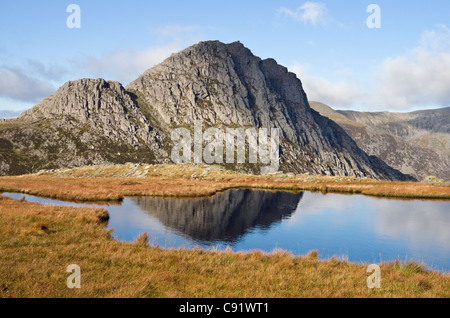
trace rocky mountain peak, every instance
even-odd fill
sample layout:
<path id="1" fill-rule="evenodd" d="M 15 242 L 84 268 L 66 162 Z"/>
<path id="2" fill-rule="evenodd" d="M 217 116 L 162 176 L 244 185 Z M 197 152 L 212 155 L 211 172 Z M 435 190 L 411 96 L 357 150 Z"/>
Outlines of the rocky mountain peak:
<path id="1" fill-rule="evenodd" d="M 299 78 L 272 59 L 261 60 L 240 42 L 225 44 L 218 41 L 208 41 L 198 43 L 170 56 L 166 60 L 146 71 L 124 89 L 120 83 L 98 79 L 82 79 L 64 84 L 58 91 L 43 100 L 30 110 L 23 113 L 19 118 L 35 126 L 29 126 L 30 134 L 43 134 L 40 121 L 47 120 L 45 135 L 49 136 L 54 129 L 64 130 L 63 134 L 73 143 L 73 148 L 88 148 L 118 149 L 107 153 L 89 151 L 89 161 L 80 159 L 82 154 L 73 154 L 77 159 L 67 166 L 87 162 L 105 162 L 118 163 L 128 160 L 149 163 L 171 163 L 169 155 L 173 146 L 170 133 L 177 127 L 193 127 L 195 120 L 203 120 L 203 127 L 232 128 L 277 128 L 280 136 L 280 169 L 287 172 L 350 176 L 402 180 L 410 178 L 388 166 L 378 158 L 368 157 L 340 126 L 311 109 Z M 21 147 L 35 156 L 42 157 L 42 151 L 36 147 L 41 141 Z M 259 167 L 241 164 L 231 168 L 248 172 L 260 172 Z M 47 138 L 48 148 L 56 152 L 55 157 L 61 157 L 57 146 Z M 19 135 L 14 131 L 8 130 L 8 138 Z M 84 137 L 73 136 L 75 130 Z M 79 144 L 80 139 L 89 144 Z"/>
<path id="2" fill-rule="evenodd" d="M 397 171 L 391 169 L 381 161 L 367 156 L 346 133 L 346 132 L 333 122 L 311 110 L 300 79 L 273 59 L 262 60 L 239 42 L 225 44 L 218 41 L 206 41 L 189 47 L 182 51 L 172 55 L 160 64 L 148 70 L 136 80 L 128 85 L 126 89 L 136 95 L 139 107 L 164 130 L 181 126 L 193 126 L 194 121 L 201 119 L 208 127 L 235 127 L 278 128 L 280 133 L 282 158 L 281 164 L 285 171 L 338 175 L 369 176 L 375 178 L 383 178 L 400 179 L 406 177 Z"/>
<path id="3" fill-rule="evenodd" d="M 300 80 L 284 67 L 277 64 L 274 59 L 262 60 L 239 42 L 225 44 L 218 41 L 210 41 L 199 43 L 171 56 L 160 64 L 148 70 L 136 80 L 128 85 L 127 89 L 141 97 L 139 105 L 143 108 L 148 108 L 167 126 L 192 124 L 195 119 L 202 119 L 210 125 L 229 125 L 277 127 L 284 126 L 283 132 L 293 138 L 296 134 L 295 123 L 309 106 Z M 284 124 L 290 122 L 289 127 Z M 293 116 L 284 116 L 288 113 Z"/>

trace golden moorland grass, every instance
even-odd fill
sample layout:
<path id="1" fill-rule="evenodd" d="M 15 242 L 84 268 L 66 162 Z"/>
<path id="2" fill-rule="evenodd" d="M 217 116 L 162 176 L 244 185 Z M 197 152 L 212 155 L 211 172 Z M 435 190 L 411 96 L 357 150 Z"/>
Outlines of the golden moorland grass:
<path id="1" fill-rule="evenodd" d="M 424 270 L 417 264 L 381 263 L 381 289 L 368 289 L 366 283 L 367 275 L 367 265 L 350 263 L 334 258 L 327 261 L 318 260 L 316 251 L 299 258 L 282 251 L 278 251 L 268 254 L 257 251 L 246 253 L 236 253 L 229 251 L 170 249 L 166 250 L 146 245 L 146 237 L 142 236 L 133 243 L 124 243 L 111 239 L 110 232 L 104 230 L 107 212 L 102 209 L 48 206 L 0 197 L 0 297 L 230 297 L 267 298 L 316 297 L 450 297 L 450 276 Z M 81 269 L 81 289 L 69 289 L 66 284 L 69 274 L 66 270 L 69 264 L 78 264 Z"/>
<path id="2" fill-rule="evenodd" d="M 34 175 L 28 175 L 12 177 L 0 177 L 0 192 L 16 192 L 64 200 L 89 201 L 116 201 L 121 200 L 126 196 L 168 196 L 189 197 L 208 196 L 227 189 L 243 187 L 278 190 L 313 191 L 345 193 L 409 199 L 450 199 L 450 187 L 430 185 L 419 182 L 399 182 L 381 181 L 351 177 L 334 177 L 301 175 L 295 176 L 281 174 L 267 175 L 248 175 L 225 170 L 210 170 L 204 166 L 184 165 L 158 165 L 154 166 L 138 165 L 128 174 L 127 166 L 120 165 L 101 168 L 93 166 L 66 170 L 65 172 L 51 172 Z M 138 173 L 144 166 L 146 170 L 145 174 Z"/>

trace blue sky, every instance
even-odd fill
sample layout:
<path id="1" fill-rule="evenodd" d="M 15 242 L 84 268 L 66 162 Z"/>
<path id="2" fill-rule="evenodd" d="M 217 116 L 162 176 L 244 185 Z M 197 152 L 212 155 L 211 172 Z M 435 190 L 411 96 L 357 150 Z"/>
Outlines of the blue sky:
<path id="1" fill-rule="evenodd" d="M 0 110 L 20 111 L 31 107 L 44 97 L 52 93 L 66 81 L 85 77 L 117 80 L 126 85 L 144 71 L 176 52 L 200 41 L 217 40 L 227 43 L 239 40 L 260 58 L 273 58 L 293 72 L 301 79 L 309 99 L 324 102 L 337 109 L 351 109 L 367 111 L 402 111 L 450 106 L 450 4 L 449 0 L 407 1 L 402 0 L 282 1 L 254 1 L 250 0 L 208 1 L 199 0 L 183 1 L 84 1 L 80 0 L 62 1 L 1 0 L 0 16 Z M 81 8 L 81 28 L 68 28 L 66 22 L 70 14 L 65 10 L 72 2 Z M 377 4 L 381 10 L 381 28 L 369 28 L 366 22 L 371 13 L 366 12 L 369 4 Z"/>

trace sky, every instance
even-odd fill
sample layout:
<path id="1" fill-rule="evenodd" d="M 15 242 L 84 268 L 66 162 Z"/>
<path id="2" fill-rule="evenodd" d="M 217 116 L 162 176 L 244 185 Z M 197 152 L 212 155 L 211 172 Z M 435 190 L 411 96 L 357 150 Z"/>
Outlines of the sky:
<path id="1" fill-rule="evenodd" d="M 388 111 L 401 112 L 450 106 L 450 2 L 446 0 L 369 0 L 278 1 L 250 0 L 206 1 L 202 0 L 163 1 L 46 0 L 0 0 L 0 113 L 11 115 L 30 108 L 43 98 L 53 93 L 67 81 L 82 78 L 102 78 L 119 81 L 125 86 L 150 67 L 161 62 L 172 54 L 200 41 L 219 40 L 225 43 L 239 41 L 261 58 L 273 58 L 299 77 L 310 101 L 320 101 L 336 109 L 348 109 L 362 111 Z"/>

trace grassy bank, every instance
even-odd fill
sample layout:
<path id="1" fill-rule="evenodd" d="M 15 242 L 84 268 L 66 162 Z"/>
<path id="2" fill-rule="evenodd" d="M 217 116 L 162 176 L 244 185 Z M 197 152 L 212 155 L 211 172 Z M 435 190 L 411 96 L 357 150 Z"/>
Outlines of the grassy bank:
<path id="1" fill-rule="evenodd" d="M 194 250 L 164 250 L 146 245 L 145 237 L 140 237 L 134 244 L 117 242 L 104 229 L 107 212 L 101 209 L 47 206 L 0 197 L 0 297 L 251 297 L 450 297 L 450 276 L 436 273 L 424 272 L 421 267 L 413 263 L 407 265 L 395 264 L 381 264 L 382 285 L 380 289 L 368 290 L 366 283 L 366 265 L 353 264 L 335 259 L 319 261 L 315 252 L 303 257 L 295 257 L 283 252 L 275 252 L 269 255 L 260 252 L 242 253 Z M 81 289 L 69 289 L 66 285 L 67 276 L 66 269 L 69 264 L 78 264 L 81 268 Z"/>
<path id="2" fill-rule="evenodd" d="M 265 189 L 291 190 L 298 191 L 302 190 L 370 195 L 373 196 L 412 199 L 450 199 L 450 186 L 438 186 L 416 182 L 394 182 L 348 177 L 337 177 L 279 174 L 261 176 L 241 174 L 229 171 L 216 169 L 210 167 L 186 165 L 122 165 L 120 166 L 88 167 L 41 173 L 37 175 L 28 175 L 16 177 L 0 177 L 0 191 L 7 192 L 19 192 L 63 200 L 91 201 L 120 200 L 127 196 L 178 196 L 191 197 L 211 195 L 230 188 L 247 187 Z"/>

